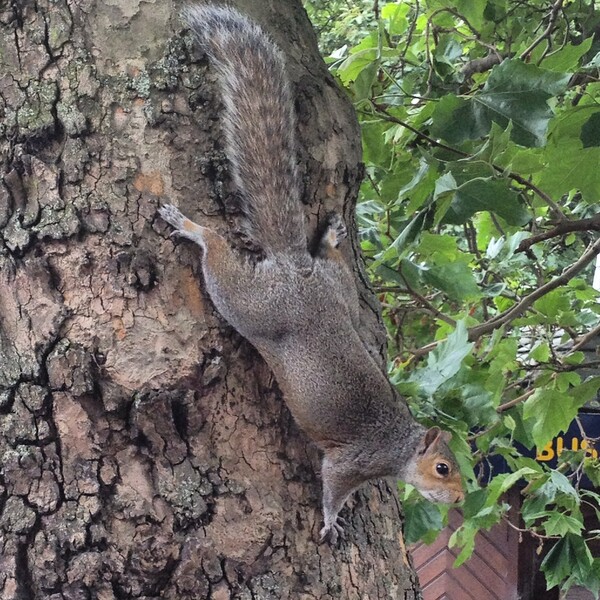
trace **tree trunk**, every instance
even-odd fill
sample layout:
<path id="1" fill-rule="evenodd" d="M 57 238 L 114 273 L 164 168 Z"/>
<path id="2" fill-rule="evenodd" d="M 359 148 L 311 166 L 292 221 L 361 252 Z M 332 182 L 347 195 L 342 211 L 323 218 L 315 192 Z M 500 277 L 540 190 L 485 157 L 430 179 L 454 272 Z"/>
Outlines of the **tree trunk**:
<path id="1" fill-rule="evenodd" d="M 270 373 L 256 352 L 219 317 L 200 287 L 199 248 L 169 238 L 169 228 L 155 214 L 160 202 L 173 202 L 191 217 L 227 232 L 235 232 L 235 199 L 222 149 L 219 95 L 210 68 L 177 17 L 181 5 L 163 1 L 27 0 L 0 4 L 0 159 L 2 163 L 0 206 L 0 594 L 3 599 L 227 599 L 415 598 L 419 593 L 403 544 L 398 500 L 387 484 L 367 486 L 349 502 L 347 538 L 338 549 L 315 543 L 321 523 L 318 452 L 293 423 Z M 332 80 L 318 54 L 315 37 L 299 0 L 234 3 L 268 29 L 287 55 L 295 93 L 307 215 L 313 229 L 331 209 L 343 210 L 350 224 L 361 173 L 359 130 L 350 104 Z M 364 342 L 381 357 L 384 337 L 371 292 L 361 269 L 355 229 L 347 259 L 354 264 L 363 304 Z"/>

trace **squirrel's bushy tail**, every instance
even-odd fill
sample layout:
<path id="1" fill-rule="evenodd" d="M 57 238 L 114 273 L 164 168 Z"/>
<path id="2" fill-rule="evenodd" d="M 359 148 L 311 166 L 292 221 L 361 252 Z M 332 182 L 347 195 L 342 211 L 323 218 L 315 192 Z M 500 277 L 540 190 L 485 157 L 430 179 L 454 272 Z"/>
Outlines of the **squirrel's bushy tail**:
<path id="1" fill-rule="evenodd" d="M 285 71 L 283 54 L 256 24 L 232 8 L 221 6 L 191 6 L 183 10 L 183 17 L 218 72 L 225 110 L 223 121 L 226 138 L 226 151 L 231 164 L 234 181 L 244 198 L 244 213 L 248 220 L 248 234 L 269 254 L 282 251 L 287 254 L 307 253 L 307 245 L 303 211 L 300 202 L 300 183 L 296 160 L 295 123 L 294 104 Z"/>

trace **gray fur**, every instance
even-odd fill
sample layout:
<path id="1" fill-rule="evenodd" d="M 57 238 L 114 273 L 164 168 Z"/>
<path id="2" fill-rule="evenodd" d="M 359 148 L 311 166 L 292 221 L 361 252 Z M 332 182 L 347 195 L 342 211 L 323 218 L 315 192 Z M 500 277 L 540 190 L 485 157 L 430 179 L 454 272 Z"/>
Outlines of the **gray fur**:
<path id="1" fill-rule="evenodd" d="M 190 6 L 183 11 L 183 16 L 218 73 L 226 115 L 224 122 L 227 155 L 231 163 L 233 179 L 244 198 L 244 211 L 248 220 L 248 234 L 269 254 L 276 252 L 294 253 L 306 251 L 307 243 L 300 201 L 301 189 L 297 165 L 297 151 L 295 137 L 296 123 L 292 93 L 285 72 L 285 61 L 282 53 L 258 26 L 235 10 L 224 6 Z"/>

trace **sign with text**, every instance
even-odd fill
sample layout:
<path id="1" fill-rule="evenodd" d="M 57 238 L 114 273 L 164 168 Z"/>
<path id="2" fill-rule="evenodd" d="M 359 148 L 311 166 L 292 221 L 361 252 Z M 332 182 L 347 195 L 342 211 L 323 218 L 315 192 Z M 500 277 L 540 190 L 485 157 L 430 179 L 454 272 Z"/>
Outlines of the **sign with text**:
<path id="1" fill-rule="evenodd" d="M 573 421 L 566 432 L 550 441 L 544 448 L 538 448 L 535 456 L 536 460 L 546 463 L 552 467 L 556 466 L 558 457 L 565 450 L 586 450 L 588 454 L 594 458 L 598 458 L 598 453 L 597 449 L 593 447 L 593 439 L 600 439 L 600 413 L 584 412 L 578 413 L 578 420 Z"/>
<path id="2" fill-rule="evenodd" d="M 524 455 L 535 459 L 551 468 L 556 468 L 558 459 L 562 452 L 569 450 L 585 450 L 588 455 L 594 458 L 598 458 L 598 450 L 600 450 L 600 412 L 579 412 L 577 420 L 573 421 L 566 431 L 552 440 L 545 447 L 529 450 L 518 443 L 518 449 Z M 483 471 L 482 481 L 489 481 L 492 475 L 511 472 L 505 460 L 499 456 L 495 456 L 481 464 Z M 589 488 L 594 487 L 588 478 L 584 476 L 581 481 L 582 486 Z M 594 440 L 599 440 L 596 449 L 593 445 Z"/>

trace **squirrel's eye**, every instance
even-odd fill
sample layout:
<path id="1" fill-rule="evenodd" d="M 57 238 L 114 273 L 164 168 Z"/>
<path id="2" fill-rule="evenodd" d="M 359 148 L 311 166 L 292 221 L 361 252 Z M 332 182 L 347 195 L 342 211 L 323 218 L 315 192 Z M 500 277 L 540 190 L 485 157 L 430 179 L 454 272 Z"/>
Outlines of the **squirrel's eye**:
<path id="1" fill-rule="evenodd" d="M 449 473 L 449 466 L 445 463 L 440 463 L 442 462 L 438 463 L 437 463 L 435 468 L 436 468 L 437 473 L 442 476 L 447 476 Z"/>

